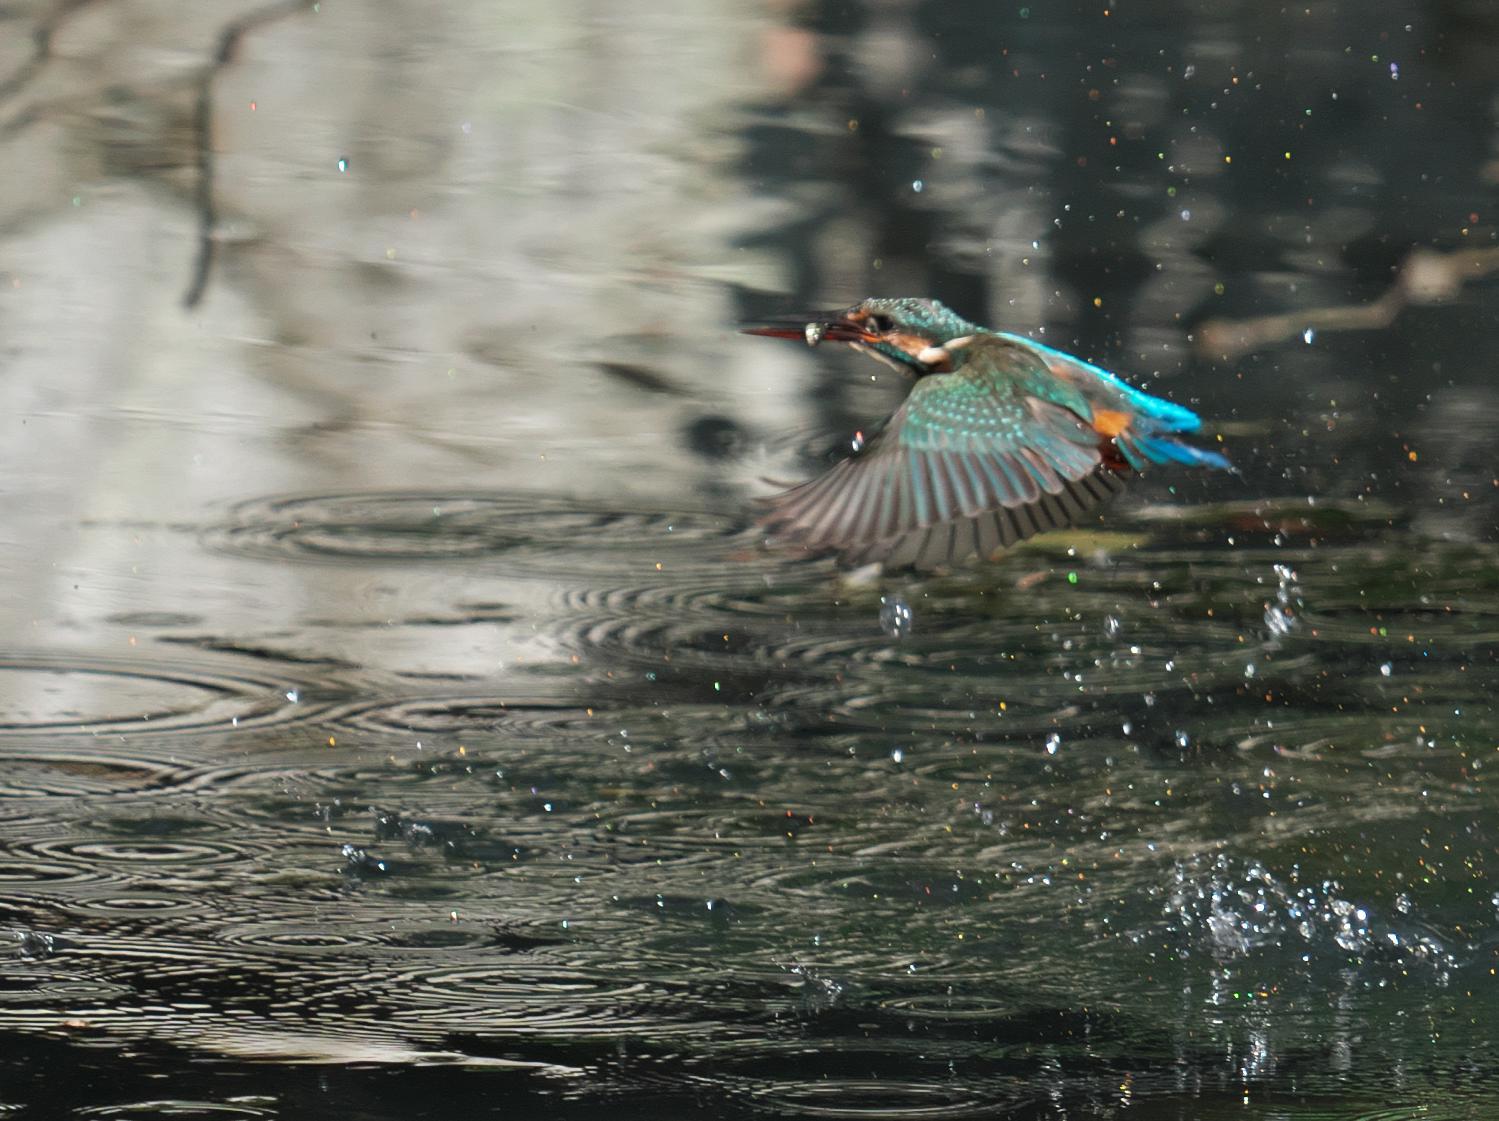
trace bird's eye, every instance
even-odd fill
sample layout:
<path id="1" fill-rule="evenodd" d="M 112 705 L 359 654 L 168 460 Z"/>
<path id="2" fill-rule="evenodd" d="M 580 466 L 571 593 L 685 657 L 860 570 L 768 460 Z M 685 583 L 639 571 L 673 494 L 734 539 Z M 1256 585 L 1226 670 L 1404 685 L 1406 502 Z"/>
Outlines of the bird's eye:
<path id="1" fill-rule="evenodd" d="M 895 325 L 893 320 L 890 316 L 882 314 L 876 314 L 870 316 L 868 320 L 869 325 L 877 332 L 882 333 L 887 333 L 893 330 Z"/>

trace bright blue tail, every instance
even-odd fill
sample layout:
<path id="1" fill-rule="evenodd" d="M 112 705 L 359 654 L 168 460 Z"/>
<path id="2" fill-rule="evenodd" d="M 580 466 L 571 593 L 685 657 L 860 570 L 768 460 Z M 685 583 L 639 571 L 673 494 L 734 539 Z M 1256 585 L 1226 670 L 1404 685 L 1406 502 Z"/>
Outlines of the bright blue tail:
<path id="1" fill-rule="evenodd" d="M 997 332 L 1003 337 L 1036 351 L 1053 371 L 1068 381 L 1091 378 L 1110 386 L 1125 398 L 1132 410 L 1154 421 L 1153 428 L 1173 432 L 1193 432 L 1201 428 L 1201 420 L 1192 410 L 1148 393 L 1129 384 L 1103 368 L 1029 338 L 1006 332 Z"/>
<path id="2" fill-rule="evenodd" d="M 1233 466 L 1229 460 L 1219 453 L 1191 446 L 1164 434 L 1146 435 L 1124 431 L 1116 439 L 1116 444 L 1130 465 L 1137 470 L 1143 470 L 1147 465 L 1173 463 L 1189 466 L 1210 468 L 1233 471 Z"/>
<path id="3" fill-rule="evenodd" d="M 1228 459 L 1216 452 L 1200 449 L 1178 441 L 1173 434 L 1195 432 L 1201 428 L 1201 420 L 1193 410 L 1135 388 L 1102 368 L 1032 339 L 1000 331 L 1000 336 L 1035 351 L 1054 373 L 1065 381 L 1085 384 L 1089 378 L 1110 387 L 1122 397 L 1134 416 L 1131 426 L 1116 437 L 1115 441 L 1126 461 L 1137 471 L 1149 465 L 1175 464 L 1232 471 L 1236 470 Z"/>

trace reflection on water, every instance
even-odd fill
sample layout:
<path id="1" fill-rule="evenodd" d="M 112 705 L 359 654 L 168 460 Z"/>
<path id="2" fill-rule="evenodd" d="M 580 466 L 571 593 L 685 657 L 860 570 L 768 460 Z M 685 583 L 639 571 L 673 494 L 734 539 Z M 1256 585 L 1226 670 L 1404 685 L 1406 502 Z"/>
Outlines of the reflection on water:
<path id="1" fill-rule="evenodd" d="M 599 4 L 388 9 L 293 3 L 246 10 L 107 0 L 0 10 L 0 146 L 13 170 L 0 203 L 0 455 L 0 1112 L 32 1116 L 681 1116 L 1430 1119 L 1491 1117 L 1499 934 L 1492 685 L 1499 638 L 1491 353 L 1494 20 L 1471 4 L 1225 11 L 1214 5 L 773 4 L 627 12 Z M 819 469 L 903 389 L 833 354 L 735 339 L 736 317 L 917 293 L 1105 362 L 1214 419 L 1244 477 L 1145 479 L 1094 524 L 1041 538 L 980 569 L 842 581 L 827 563 L 768 552 L 750 525 L 750 496 Z"/>

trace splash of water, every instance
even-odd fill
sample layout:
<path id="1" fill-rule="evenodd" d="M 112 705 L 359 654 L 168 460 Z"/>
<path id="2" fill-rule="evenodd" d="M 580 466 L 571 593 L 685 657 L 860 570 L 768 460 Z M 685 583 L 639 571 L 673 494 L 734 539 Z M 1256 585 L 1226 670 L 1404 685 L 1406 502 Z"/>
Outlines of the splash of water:
<path id="1" fill-rule="evenodd" d="M 1295 571 L 1288 565 L 1277 563 L 1272 566 L 1277 579 L 1277 587 L 1274 599 L 1265 604 L 1264 621 L 1270 636 L 1275 639 L 1287 635 L 1298 626 L 1300 613 L 1304 606 L 1302 591 Z"/>
<path id="2" fill-rule="evenodd" d="M 910 634 L 914 620 L 913 611 L 907 602 L 897 596 L 882 596 L 879 617 L 880 626 L 887 636 L 901 640 Z"/>

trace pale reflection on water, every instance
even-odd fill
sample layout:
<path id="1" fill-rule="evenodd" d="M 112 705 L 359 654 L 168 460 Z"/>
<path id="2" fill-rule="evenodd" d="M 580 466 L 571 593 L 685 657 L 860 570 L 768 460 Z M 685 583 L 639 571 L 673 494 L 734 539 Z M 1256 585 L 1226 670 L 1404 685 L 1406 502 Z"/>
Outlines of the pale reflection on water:
<path id="1" fill-rule="evenodd" d="M 1482 14 L 1391 5 L 1226 22 L 1207 9 L 1066 14 L 923 3 L 627 12 L 612 4 L 366 9 L 335 4 L 175 9 L 99 1 L 0 13 L 0 144 L 13 171 L 0 198 L 0 405 L 6 426 L 0 568 L 0 1108 L 43 1116 L 180 1114 L 410 1116 L 452 1113 L 1099 1117 L 1482 1117 L 1494 1059 L 1494 660 L 1499 620 L 1487 365 L 1495 333 L 1480 270 L 1373 331 L 1274 335 L 1268 315 L 1376 300 L 1414 247 L 1449 253 L 1490 245 L 1492 70 L 1450 44 L 1493 42 Z M 734 335 L 740 314 L 844 303 L 867 293 L 926 294 L 1112 364 L 1213 417 L 1243 477 L 1146 479 L 1092 527 L 1042 539 L 983 570 L 844 585 L 825 563 L 767 553 L 751 527 L 748 498 L 837 454 L 901 389 L 842 358 Z M 1252 354 L 1212 353 L 1248 320 L 1268 342 Z"/>

